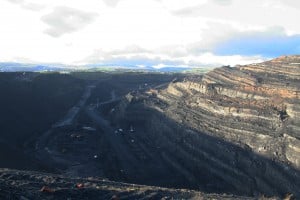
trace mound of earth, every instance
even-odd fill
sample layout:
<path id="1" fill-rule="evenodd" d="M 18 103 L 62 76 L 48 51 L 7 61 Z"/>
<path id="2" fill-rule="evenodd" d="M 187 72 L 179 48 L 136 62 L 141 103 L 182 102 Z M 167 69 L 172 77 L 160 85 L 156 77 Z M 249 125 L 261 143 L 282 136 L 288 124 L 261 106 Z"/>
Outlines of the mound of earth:
<path id="1" fill-rule="evenodd" d="M 37 200 L 43 199 L 47 200 L 54 199 L 70 199 L 74 200 L 111 199 L 117 200 L 136 199 L 184 199 L 240 199 L 251 199 L 252 198 L 241 197 L 230 195 L 206 194 L 190 190 L 178 189 L 170 189 L 164 188 L 130 184 L 114 182 L 95 178 L 71 178 L 50 174 L 26 171 L 21 171 L 5 169 L 0 169 L 0 199 Z"/>

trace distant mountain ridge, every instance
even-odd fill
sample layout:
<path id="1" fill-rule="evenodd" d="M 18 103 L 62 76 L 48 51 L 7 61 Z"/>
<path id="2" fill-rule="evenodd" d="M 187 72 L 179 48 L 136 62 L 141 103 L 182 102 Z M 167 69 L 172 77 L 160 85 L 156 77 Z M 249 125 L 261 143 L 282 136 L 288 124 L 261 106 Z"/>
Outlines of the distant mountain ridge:
<path id="1" fill-rule="evenodd" d="M 76 66 L 72 66 L 61 64 L 36 64 L 28 63 L 8 62 L 0 62 L 0 72 L 43 72 L 47 71 L 51 72 L 59 72 L 86 71 L 90 72 L 99 71 L 133 71 L 156 72 L 190 72 L 196 69 L 201 69 L 197 71 L 207 71 L 214 68 L 210 66 L 198 67 L 173 66 L 161 66 L 163 67 L 149 66 L 123 65 L 118 65 L 110 64 L 106 65 L 100 64 L 92 64 Z"/>
<path id="2" fill-rule="evenodd" d="M 45 64 L 31 64 L 25 63 L 7 62 L 0 62 L 0 72 L 17 72 L 21 71 L 32 72 L 51 71 L 61 71 L 66 70 L 66 66 L 59 64 L 50 64 L 49 65 Z"/>

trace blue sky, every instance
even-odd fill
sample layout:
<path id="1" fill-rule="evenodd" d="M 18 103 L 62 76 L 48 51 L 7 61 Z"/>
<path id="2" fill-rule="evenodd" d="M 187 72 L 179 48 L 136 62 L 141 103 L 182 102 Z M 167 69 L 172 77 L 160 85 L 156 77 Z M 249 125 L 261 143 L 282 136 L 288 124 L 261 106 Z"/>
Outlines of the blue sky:
<path id="1" fill-rule="evenodd" d="M 289 55 L 300 54 L 300 35 L 286 36 L 268 36 L 263 37 L 253 35 L 255 36 L 248 36 L 237 38 L 233 38 L 227 41 L 221 42 L 214 48 L 213 52 L 217 55 L 232 55 L 237 54 L 245 56 L 250 56 L 259 55 L 263 57 L 271 58 L 276 57 L 283 55 Z"/>
<path id="2" fill-rule="evenodd" d="M 47 63 L 60 63 L 72 66 L 89 64 L 94 65 L 113 65 L 152 66 L 157 67 L 170 66 L 193 67 L 244 64 L 263 61 L 281 55 L 300 54 L 300 25 L 298 21 L 300 17 L 300 2 L 296 0 L 196 0 L 89 0 L 2 0 L 0 4 L 0 43 L 1 49 L 0 62 Z"/>

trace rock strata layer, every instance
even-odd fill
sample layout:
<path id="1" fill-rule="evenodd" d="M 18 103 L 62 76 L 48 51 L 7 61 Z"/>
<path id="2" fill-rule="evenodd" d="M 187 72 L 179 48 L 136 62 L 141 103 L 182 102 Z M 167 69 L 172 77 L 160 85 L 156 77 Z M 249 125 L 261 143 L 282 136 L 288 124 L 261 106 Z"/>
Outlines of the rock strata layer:
<path id="1" fill-rule="evenodd" d="M 173 83 L 169 85 L 167 89 L 160 91 L 158 98 L 171 105 L 166 111 L 173 118 L 195 129 L 209 134 L 241 146 L 246 145 L 257 154 L 265 156 L 271 159 L 278 160 L 287 163 L 296 168 L 300 169 L 300 60 L 300 56 L 284 56 L 276 59 L 259 64 L 255 64 L 243 66 L 231 67 L 225 66 L 214 70 L 208 73 L 200 80 L 193 80 L 187 79 L 183 82 Z M 178 107 L 177 103 L 183 105 Z M 176 106 L 177 109 L 171 109 Z"/>

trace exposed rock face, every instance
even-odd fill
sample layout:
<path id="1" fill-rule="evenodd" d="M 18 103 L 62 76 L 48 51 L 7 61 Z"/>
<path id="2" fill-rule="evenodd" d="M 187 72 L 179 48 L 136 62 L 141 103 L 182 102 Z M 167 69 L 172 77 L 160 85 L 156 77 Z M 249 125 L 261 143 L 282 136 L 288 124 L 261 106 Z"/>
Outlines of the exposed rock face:
<path id="1" fill-rule="evenodd" d="M 217 191 L 254 196 L 258 194 L 275 195 L 283 195 L 288 192 L 300 195 L 300 80 L 300 56 L 279 57 L 280 58 L 262 63 L 243 66 L 231 67 L 224 66 L 208 73 L 203 77 L 191 77 L 179 82 L 172 82 L 165 89 L 150 90 L 144 94 L 137 94 L 121 102 L 118 113 L 122 113 L 118 120 L 125 119 L 131 123 L 138 120 L 146 125 L 148 131 L 147 136 L 153 143 L 161 148 L 161 156 L 174 168 L 185 177 L 189 184 L 197 187 L 205 191 Z M 157 112 L 145 112 L 151 109 Z"/>
<path id="2" fill-rule="evenodd" d="M 205 75 L 201 81 L 197 80 L 186 80 L 182 82 L 170 84 L 166 90 L 160 92 L 158 97 L 167 102 L 172 102 L 174 107 L 174 102 L 183 103 L 182 107 L 177 111 L 173 108 L 169 116 L 173 118 L 180 109 L 189 109 L 180 115 L 180 120 L 189 126 L 214 136 L 218 137 L 242 146 L 246 144 L 257 153 L 273 159 L 288 162 L 296 168 L 300 168 L 300 77 L 300 56 L 291 56 L 289 57 L 283 57 L 259 64 L 234 67 L 223 67 L 214 70 Z M 169 98 L 170 95 L 176 98 Z"/>

